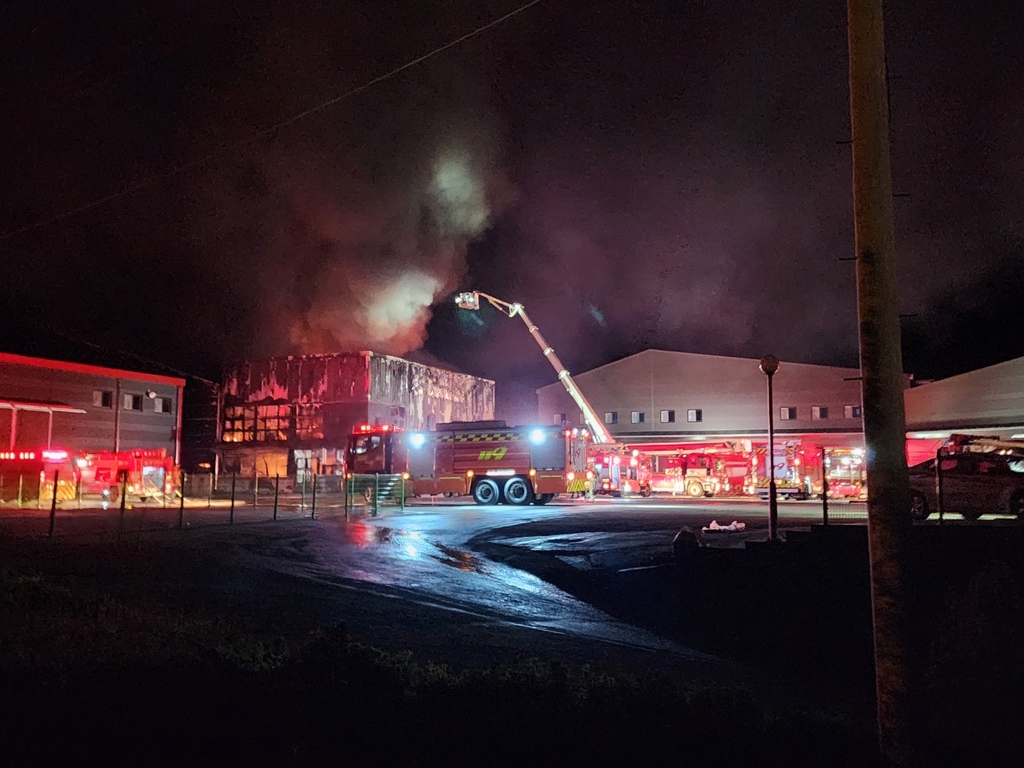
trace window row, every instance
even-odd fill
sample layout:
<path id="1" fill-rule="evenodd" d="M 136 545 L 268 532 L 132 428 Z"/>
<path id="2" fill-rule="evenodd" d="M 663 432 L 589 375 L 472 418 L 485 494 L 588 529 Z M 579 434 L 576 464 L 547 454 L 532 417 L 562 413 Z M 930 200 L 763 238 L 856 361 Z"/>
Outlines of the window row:
<path id="1" fill-rule="evenodd" d="M 686 412 L 686 421 L 692 423 L 703 422 L 703 413 L 702 409 L 688 409 Z M 661 410 L 659 413 L 660 423 L 667 424 L 676 423 L 676 410 Z M 635 424 L 641 424 L 646 423 L 646 413 L 642 411 L 630 411 L 630 423 Z M 611 425 L 618 423 L 618 411 L 608 411 L 604 413 L 604 423 Z"/>
<path id="2" fill-rule="evenodd" d="M 828 406 L 811 406 L 811 420 L 826 420 L 830 418 L 830 410 Z M 843 409 L 843 419 L 860 419 L 862 415 L 862 407 L 858 405 L 846 405 Z M 779 419 L 785 421 L 798 419 L 798 408 L 790 406 L 781 406 L 779 412 Z M 661 424 L 671 424 L 676 423 L 676 411 L 671 409 L 659 411 L 659 419 Z M 703 419 L 703 409 L 687 409 L 686 414 L 686 422 L 691 423 L 701 423 Z M 647 423 L 646 413 L 642 411 L 630 411 L 630 424 L 642 424 Z M 603 416 L 604 424 L 614 425 L 619 423 L 619 411 L 606 411 Z M 567 421 L 567 413 L 556 413 L 553 420 L 555 425 L 565 425 Z"/>
<path id="3" fill-rule="evenodd" d="M 171 398 L 157 396 L 153 393 L 147 393 L 146 398 L 142 394 L 122 393 L 121 407 L 123 410 L 140 412 L 151 409 L 143 407 L 146 399 L 150 400 L 153 404 L 152 411 L 156 413 L 171 414 L 173 406 Z M 114 392 L 109 390 L 93 390 L 93 405 L 98 408 L 113 409 L 114 405 Z"/>
<path id="4" fill-rule="evenodd" d="M 826 420 L 830 418 L 829 406 L 811 406 L 811 420 Z M 843 419 L 858 419 L 862 417 L 862 407 L 858 405 L 844 405 Z M 780 408 L 779 416 L 780 420 L 796 420 L 798 417 L 798 410 L 796 407 L 784 406 Z"/>

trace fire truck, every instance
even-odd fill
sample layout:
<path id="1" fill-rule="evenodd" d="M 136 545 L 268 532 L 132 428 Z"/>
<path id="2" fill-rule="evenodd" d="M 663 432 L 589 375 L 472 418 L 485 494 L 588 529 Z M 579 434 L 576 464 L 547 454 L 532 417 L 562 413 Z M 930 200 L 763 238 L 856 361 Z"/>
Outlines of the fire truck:
<path id="1" fill-rule="evenodd" d="M 0 452 L 0 502 L 21 504 L 27 501 L 40 501 L 52 497 L 55 490 L 58 500 L 70 500 L 75 498 L 78 476 L 75 463 L 67 451 L 58 449 L 22 449 Z M 54 477 L 57 473 L 57 488 L 54 489 Z"/>
<path id="2" fill-rule="evenodd" d="M 415 495 L 471 495 L 477 504 L 488 505 L 503 503 L 515 505 L 546 504 L 559 494 L 570 492 L 577 478 L 586 474 L 586 450 L 588 435 L 586 430 L 564 430 L 559 427 L 508 427 L 504 421 L 441 423 L 433 431 L 403 432 L 388 425 L 359 427 L 350 438 L 347 454 L 348 470 L 354 474 L 407 474 Z"/>
<path id="3" fill-rule="evenodd" d="M 636 449 L 630 450 L 626 445 L 616 444 L 589 445 L 587 459 L 587 467 L 597 480 L 596 493 L 610 496 L 638 495 L 647 498 L 653 492 L 651 462 L 649 457 Z"/>
<path id="4" fill-rule="evenodd" d="M 76 461 L 81 479 L 81 493 L 83 498 L 97 498 L 113 503 L 119 501 L 122 489 L 126 490 L 126 499 L 144 502 L 150 499 L 160 499 L 171 496 L 177 486 L 173 459 L 167 456 L 166 449 L 153 450 L 136 450 L 117 452 L 104 452 L 83 454 Z"/>
<path id="5" fill-rule="evenodd" d="M 693 498 L 711 497 L 722 490 L 723 485 L 716 469 L 717 458 L 713 455 L 695 453 L 693 454 L 681 454 L 667 458 L 665 472 L 653 478 L 653 487 L 656 492 L 683 494 Z"/>

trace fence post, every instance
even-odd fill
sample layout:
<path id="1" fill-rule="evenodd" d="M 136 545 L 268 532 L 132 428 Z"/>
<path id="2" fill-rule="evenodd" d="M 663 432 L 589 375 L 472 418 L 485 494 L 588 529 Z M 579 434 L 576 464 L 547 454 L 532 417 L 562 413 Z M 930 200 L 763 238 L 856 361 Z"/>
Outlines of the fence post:
<path id="1" fill-rule="evenodd" d="M 305 506 L 305 497 L 306 481 L 305 472 L 306 471 L 302 470 L 303 474 L 302 478 L 300 482 L 300 512 L 304 512 Z"/>
<path id="2" fill-rule="evenodd" d="M 402 476 L 401 489 L 400 508 L 403 512 L 405 508 L 406 490 L 406 483 L 407 475 L 403 471 Z"/>
<path id="3" fill-rule="evenodd" d="M 373 502 L 373 516 L 376 517 L 378 513 L 379 507 L 379 480 L 380 476 L 379 473 L 374 475 L 375 480 Z"/>
<path id="4" fill-rule="evenodd" d="M 185 487 L 187 476 L 185 472 L 181 472 L 180 475 L 181 480 L 180 485 L 180 501 L 179 510 L 178 529 L 181 530 L 183 529 L 185 503 Z"/>
<path id="5" fill-rule="evenodd" d="M 350 475 L 346 470 L 343 474 L 343 478 L 344 508 L 346 522 L 349 520 L 349 489 Z"/>
<path id="6" fill-rule="evenodd" d="M 253 489 L 253 505 L 254 511 L 258 504 L 258 473 L 254 468 Z"/>
<path id="7" fill-rule="evenodd" d="M 311 519 L 315 519 L 316 504 L 317 482 L 317 475 L 313 473 L 312 478 L 312 488 L 311 511 Z"/>
<path id="8" fill-rule="evenodd" d="M 935 466 L 937 507 L 939 518 L 939 525 L 943 524 L 944 516 L 943 487 L 943 479 L 941 466 L 942 452 L 941 446 L 936 453 Z"/>
<path id="9" fill-rule="evenodd" d="M 0 505 L 1 507 L 4 501 L 3 490 L 3 475 L 0 471 Z"/>
<path id="10" fill-rule="evenodd" d="M 828 525 L 828 486 L 825 448 L 822 446 L 821 454 L 822 488 L 822 501 L 823 523 L 824 527 Z"/>
<path id="11" fill-rule="evenodd" d="M 78 509 L 82 509 L 82 481 L 80 473 L 76 479 L 76 496 L 78 507 Z"/>
<path id="12" fill-rule="evenodd" d="M 236 477 L 236 472 L 232 471 L 231 491 L 230 502 L 229 523 L 233 524 L 234 521 L 235 505 Z"/>
<path id="13" fill-rule="evenodd" d="M 207 508 L 210 509 L 212 508 L 212 498 L 213 492 L 215 485 L 216 475 L 211 472 L 208 487 L 208 501 Z"/>
<path id="14" fill-rule="evenodd" d="M 23 490 L 23 475 L 19 472 L 18 483 L 18 490 L 17 505 L 20 510 L 22 508 Z"/>
<path id="15" fill-rule="evenodd" d="M 119 533 L 123 528 L 126 507 L 127 485 L 127 473 L 122 478 L 120 500 L 119 509 L 120 507 L 119 522 Z"/>
<path id="16" fill-rule="evenodd" d="M 50 514 L 48 536 L 53 538 L 55 527 L 55 523 L 57 500 L 57 489 L 58 485 L 59 471 L 55 470 L 54 475 L 54 482 Z"/>
<path id="17" fill-rule="evenodd" d="M 279 492 L 279 485 L 280 477 L 278 473 L 275 477 L 275 489 L 274 493 L 273 516 L 273 520 L 276 521 L 278 516 Z"/>

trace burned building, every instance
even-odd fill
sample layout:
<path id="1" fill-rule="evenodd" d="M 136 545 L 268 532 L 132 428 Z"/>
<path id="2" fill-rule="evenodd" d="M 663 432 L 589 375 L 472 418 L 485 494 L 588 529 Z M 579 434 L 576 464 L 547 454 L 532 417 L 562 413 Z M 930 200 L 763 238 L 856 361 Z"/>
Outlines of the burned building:
<path id="1" fill-rule="evenodd" d="M 495 382 L 374 352 L 363 352 L 274 358 L 240 363 L 227 371 L 220 395 L 218 429 L 218 459 L 223 471 L 236 471 L 246 475 L 281 476 L 310 471 L 324 475 L 342 472 L 343 453 L 349 435 L 359 424 L 389 424 L 402 429 L 430 429 L 437 423 L 494 419 Z"/>

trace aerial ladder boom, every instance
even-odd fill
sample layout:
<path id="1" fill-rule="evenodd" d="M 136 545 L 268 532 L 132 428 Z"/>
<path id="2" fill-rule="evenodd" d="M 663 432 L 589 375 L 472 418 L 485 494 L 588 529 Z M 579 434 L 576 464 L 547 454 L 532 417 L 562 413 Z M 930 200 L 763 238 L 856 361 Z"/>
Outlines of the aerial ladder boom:
<path id="1" fill-rule="evenodd" d="M 522 304 L 507 302 L 482 292 L 473 291 L 461 293 L 456 297 L 456 303 L 460 308 L 477 311 L 480 306 L 480 297 L 484 298 L 492 305 L 511 318 L 518 315 L 525 323 L 530 333 L 541 348 L 544 354 L 555 370 L 559 380 L 582 412 L 584 419 L 592 434 L 594 443 L 611 444 L 615 442 L 590 404 L 577 387 L 571 376 L 533 322 L 526 313 Z"/>

